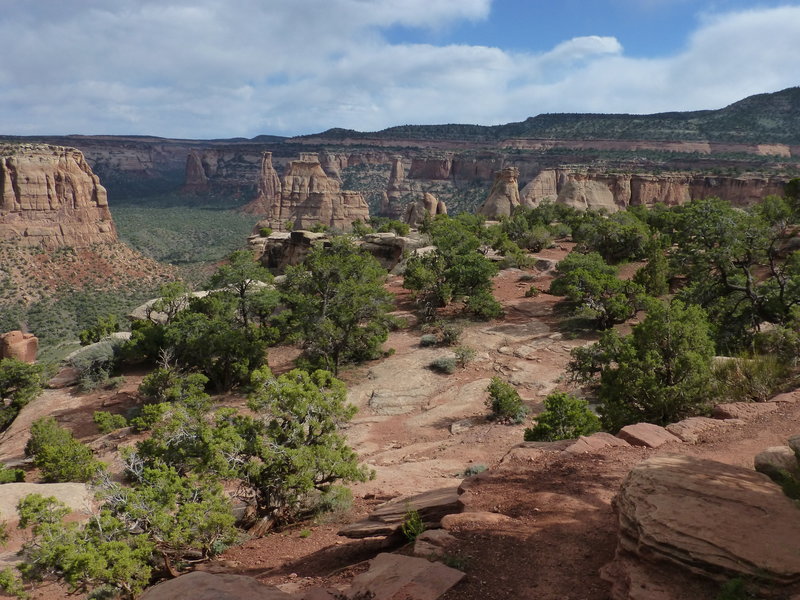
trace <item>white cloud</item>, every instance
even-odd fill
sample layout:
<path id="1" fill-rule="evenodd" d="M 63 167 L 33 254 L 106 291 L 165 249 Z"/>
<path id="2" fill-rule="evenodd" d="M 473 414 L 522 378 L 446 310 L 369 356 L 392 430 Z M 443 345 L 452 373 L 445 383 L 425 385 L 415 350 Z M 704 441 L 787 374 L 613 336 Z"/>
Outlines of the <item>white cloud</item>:
<path id="1" fill-rule="evenodd" d="M 6 2 L 0 38 L 13 41 L 13 52 L 6 51 L 0 65 L 0 132 L 19 134 L 48 133 L 137 133 L 196 138 L 319 131 L 333 126 L 372 130 L 398 124 L 457 122 L 489 124 L 519 120 L 541 112 L 648 112 L 719 107 L 751 94 L 799 84 L 795 58 L 800 54 L 800 6 L 707 16 L 678 55 L 657 59 L 629 58 L 616 37 L 586 36 L 565 40 L 544 53 L 511 52 L 500 48 L 464 45 L 390 44 L 382 32 L 393 26 L 433 29 L 489 18 L 490 0 L 236 0 L 121 0 L 112 3 L 102 0 Z"/>

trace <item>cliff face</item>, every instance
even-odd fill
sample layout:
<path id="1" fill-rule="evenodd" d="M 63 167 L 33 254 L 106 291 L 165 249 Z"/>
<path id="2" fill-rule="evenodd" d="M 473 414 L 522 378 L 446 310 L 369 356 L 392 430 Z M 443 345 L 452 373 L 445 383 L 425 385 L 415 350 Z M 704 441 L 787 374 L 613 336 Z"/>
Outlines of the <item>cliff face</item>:
<path id="1" fill-rule="evenodd" d="M 0 240 L 8 240 L 20 246 L 54 249 L 62 247 L 84 248 L 95 243 L 116 242 L 117 236 L 108 206 L 106 191 L 79 150 L 57 146 L 25 144 L 0 146 Z"/>
<path id="2" fill-rule="evenodd" d="M 359 219 L 365 222 L 369 217 L 369 210 L 366 202 L 360 192 L 341 190 L 337 179 L 328 176 L 323 169 L 317 153 L 301 153 L 299 160 L 290 161 L 282 180 L 278 180 L 277 174 L 272 166 L 271 154 L 266 152 L 263 156 L 257 198 L 247 206 L 248 212 L 267 215 L 265 220 L 273 229 L 281 229 L 287 221 L 292 222 L 294 229 L 304 229 L 320 224 L 341 230 L 350 230 L 352 221 Z"/>
<path id="3" fill-rule="evenodd" d="M 611 212 L 637 205 L 652 206 L 657 203 L 679 205 L 694 199 L 716 196 L 729 201 L 736 206 L 749 206 L 772 194 L 782 195 L 785 180 L 778 178 L 746 177 L 713 177 L 684 173 L 670 173 L 655 175 L 582 172 L 565 169 L 547 170 L 542 171 L 523 188 L 520 194 L 522 204 L 535 207 L 544 201 L 553 201 L 566 204 L 582 210 L 603 208 Z"/>

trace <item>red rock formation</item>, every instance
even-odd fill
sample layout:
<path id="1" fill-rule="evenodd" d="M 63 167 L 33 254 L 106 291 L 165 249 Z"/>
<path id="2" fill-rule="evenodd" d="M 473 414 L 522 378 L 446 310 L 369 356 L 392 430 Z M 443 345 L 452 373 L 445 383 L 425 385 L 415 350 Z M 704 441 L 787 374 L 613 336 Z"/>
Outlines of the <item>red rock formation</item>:
<path id="1" fill-rule="evenodd" d="M 201 157 L 198 152 L 193 150 L 187 155 L 185 174 L 185 181 L 183 190 L 189 192 L 203 192 L 208 190 L 208 178 L 203 167 Z"/>
<path id="2" fill-rule="evenodd" d="M 684 173 L 668 173 L 655 175 L 611 173 L 559 169 L 542 171 L 520 191 L 521 203 L 526 206 L 536 206 L 545 201 L 555 201 L 583 209 L 590 208 L 594 209 L 603 208 L 611 212 L 633 205 L 652 206 L 657 203 L 680 205 L 692 199 L 719 197 L 737 206 L 749 206 L 772 194 L 782 194 L 785 180 L 754 177 L 709 177 Z"/>
<path id="3" fill-rule="evenodd" d="M 486 200 L 477 211 L 478 214 L 483 215 L 491 219 L 498 218 L 502 216 L 509 216 L 514 208 L 520 205 L 520 195 L 518 185 L 519 169 L 515 167 L 506 167 L 495 173 L 494 183 Z"/>
<path id="4" fill-rule="evenodd" d="M 453 154 L 449 153 L 443 157 L 439 158 L 426 157 L 414 158 L 412 161 L 408 176 L 411 179 L 446 180 L 451 178 L 453 162 Z"/>
<path id="5" fill-rule="evenodd" d="M 265 153 L 262 162 L 262 172 L 259 178 L 259 194 L 255 201 L 246 207 L 249 212 L 256 212 L 253 207 L 260 208 L 262 213 L 266 215 L 265 222 L 274 229 L 282 229 L 286 222 L 290 221 L 295 229 L 304 229 L 319 224 L 346 231 L 351 229 L 352 222 L 358 219 L 365 221 L 369 219 L 369 209 L 362 195 L 358 192 L 340 190 L 340 183 L 326 174 L 322 167 L 317 153 L 301 153 L 299 160 L 290 162 L 282 181 L 278 182 L 271 163 L 271 153 Z"/>
<path id="6" fill-rule="evenodd" d="M 57 146 L 24 144 L 0 146 L 0 240 L 9 240 L 21 246 L 53 249 L 67 246 L 82 248 L 98 243 L 115 242 L 117 235 L 108 206 L 106 191 L 79 150 Z"/>
<path id="7" fill-rule="evenodd" d="M 447 208 L 444 202 L 440 201 L 433 195 L 429 193 L 425 193 L 422 197 L 415 200 L 407 206 L 405 214 L 403 218 L 404 222 L 414 227 L 419 226 L 423 221 L 426 215 L 433 217 L 442 214 L 447 214 Z"/>
<path id="8" fill-rule="evenodd" d="M 35 363 L 38 351 L 38 338 L 31 334 L 24 333 L 17 330 L 0 335 L 0 359 L 9 358 L 17 359 L 27 363 Z"/>

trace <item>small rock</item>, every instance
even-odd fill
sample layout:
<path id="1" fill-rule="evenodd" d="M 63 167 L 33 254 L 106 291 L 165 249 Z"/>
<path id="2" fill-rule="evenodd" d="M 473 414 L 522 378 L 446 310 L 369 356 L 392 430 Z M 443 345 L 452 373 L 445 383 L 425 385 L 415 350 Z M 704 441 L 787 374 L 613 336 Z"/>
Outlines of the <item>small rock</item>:
<path id="1" fill-rule="evenodd" d="M 629 425 L 625 427 L 618 433 L 618 437 L 635 446 L 642 446 L 652 448 L 657 448 L 667 443 L 681 441 L 678 437 L 668 432 L 665 428 L 649 423 L 637 423 L 639 424 Z"/>

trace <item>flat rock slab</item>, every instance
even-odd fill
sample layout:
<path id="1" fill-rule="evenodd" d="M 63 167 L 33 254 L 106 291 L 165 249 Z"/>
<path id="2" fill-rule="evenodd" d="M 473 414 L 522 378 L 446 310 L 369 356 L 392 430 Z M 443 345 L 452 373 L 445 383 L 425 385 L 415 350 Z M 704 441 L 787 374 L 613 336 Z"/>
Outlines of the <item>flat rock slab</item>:
<path id="1" fill-rule="evenodd" d="M 422 532 L 415 540 L 413 552 L 415 556 L 423 558 L 440 558 L 447 554 L 448 548 L 455 544 L 457 540 L 455 537 L 443 529 L 435 529 Z"/>
<path id="2" fill-rule="evenodd" d="M 358 575 L 354 578 L 350 589 L 343 593 L 343 597 L 352 600 L 368 598 L 372 600 L 436 600 L 464 578 L 465 573 L 436 562 L 431 562 L 425 559 L 393 554 L 382 553 L 370 561 L 369 571 Z"/>
<path id="3" fill-rule="evenodd" d="M 773 402 L 754 403 L 746 402 L 721 403 L 712 409 L 712 417 L 719 419 L 740 419 L 746 421 L 774 411 L 778 409 L 781 404 Z"/>
<path id="4" fill-rule="evenodd" d="M 458 487 L 447 487 L 412 496 L 392 500 L 379 506 L 363 521 L 349 525 L 338 532 L 339 535 L 352 538 L 359 538 L 391 535 L 399 531 L 409 512 L 414 510 L 418 512 L 426 528 L 436 528 L 440 527 L 442 517 L 448 514 L 460 512 L 463 508 L 459 500 Z"/>
<path id="5" fill-rule="evenodd" d="M 45 497 L 54 497 L 59 501 L 63 503 L 74 513 L 84 513 L 88 515 L 94 504 L 94 495 L 87 484 L 79 483 L 9 483 L 0 485 L 0 514 L 4 520 L 16 516 L 16 507 L 19 501 L 30 494 L 39 494 Z"/>
<path id="6" fill-rule="evenodd" d="M 587 436 L 581 436 L 573 443 L 563 450 L 565 452 L 573 454 L 592 453 L 608 447 L 629 447 L 630 445 L 627 441 L 605 432 L 600 432 Z"/>
<path id="7" fill-rule="evenodd" d="M 691 417 L 678 422 L 667 425 L 666 430 L 687 443 L 696 443 L 699 439 L 703 433 L 731 424 L 725 420 L 715 419 L 705 417 Z"/>
<path id="8" fill-rule="evenodd" d="M 196 571 L 161 583 L 149 589 L 140 596 L 140 600 L 207 600 L 291 600 L 296 597 L 283 592 L 274 587 L 262 583 L 251 577 L 228 574 L 214 574 L 200 571 Z"/>
<path id="9" fill-rule="evenodd" d="M 517 530 L 520 522 L 513 518 L 503 514 L 484 511 L 469 511 L 460 513 L 447 515 L 442 519 L 442 527 L 447 530 L 452 531 L 456 530 L 460 531 L 469 530 L 489 530 L 493 531 L 508 530 Z"/>
<path id="10" fill-rule="evenodd" d="M 618 433 L 618 437 L 624 440 L 634 446 L 642 446 L 652 448 L 657 448 L 667 443 L 674 442 L 682 442 L 679 438 L 672 434 L 664 428 L 650 423 L 637 423 L 639 424 L 629 425 L 625 427 Z"/>
<path id="11" fill-rule="evenodd" d="M 779 585 L 800 584 L 800 520 L 797 507 L 777 486 L 764 476 L 752 470 L 694 457 L 668 455 L 647 459 L 633 468 L 623 483 L 615 502 L 619 520 L 619 540 L 618 555 L 635 555 L 642 561 L 655 564 L 664 561 L 710 579 L 722 581 L 737 577 L 756 578 Z"/>

